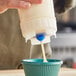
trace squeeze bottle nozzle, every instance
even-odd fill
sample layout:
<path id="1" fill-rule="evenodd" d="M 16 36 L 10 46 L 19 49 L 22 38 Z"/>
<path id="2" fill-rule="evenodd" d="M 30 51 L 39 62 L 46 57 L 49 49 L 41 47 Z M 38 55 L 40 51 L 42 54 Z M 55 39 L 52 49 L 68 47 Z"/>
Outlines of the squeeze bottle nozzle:
<path id="1" fill-rule="evenodd" d="M 43 33 L 38 33 L 40 34 L 36 34 L 36 39 L 40 41 L 43 41 L 45 38 L 45 34 Z"/>

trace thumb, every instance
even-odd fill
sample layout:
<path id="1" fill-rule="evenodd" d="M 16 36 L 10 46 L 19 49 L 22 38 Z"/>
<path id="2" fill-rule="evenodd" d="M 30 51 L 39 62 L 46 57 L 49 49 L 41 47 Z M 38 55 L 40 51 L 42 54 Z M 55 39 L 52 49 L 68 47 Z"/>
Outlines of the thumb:
<path id="1" fill-rule="evenodd" d="M 32 5 L 28 2 L 22 1 L 20 1 L 16 3 L 15 2 L 13 3 L 9 3 L 7 7 L 8 8 L 24 8 L 25 9 L 30 7 Z"/>

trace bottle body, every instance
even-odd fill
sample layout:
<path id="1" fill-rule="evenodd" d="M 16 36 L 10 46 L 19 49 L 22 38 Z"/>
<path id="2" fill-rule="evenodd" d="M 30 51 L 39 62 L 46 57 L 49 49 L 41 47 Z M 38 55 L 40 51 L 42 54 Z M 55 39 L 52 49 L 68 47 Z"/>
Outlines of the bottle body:
<path id="1" fill-rule="evenodd" d="M 24 39 L 25 37 L 27 41 L 28 40 L 36 36 L 37 33 L 41 33 L 44 32 L 45 34 L 50 36 L 55 35 L 55 34 L 57 30 L 56 23 L 55 12 L 54 14 L 53 0 L 43 0 L 42 4 L 35 4 L 37 5 L 33 4 L 29 9 L 24 10 L 26 9 L 22 9 L 18 10 L 19 12 L 20 20 L 20 24 L 22 32 Z"/>

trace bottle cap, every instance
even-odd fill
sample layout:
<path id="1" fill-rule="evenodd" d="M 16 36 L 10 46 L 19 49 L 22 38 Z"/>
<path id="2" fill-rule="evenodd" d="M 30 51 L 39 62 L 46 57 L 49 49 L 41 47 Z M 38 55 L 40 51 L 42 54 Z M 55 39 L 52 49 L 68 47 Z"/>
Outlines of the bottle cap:
<path id="1" fill-rule="evenodd" d="M 40 41 L 43 41 L 45 38 L 45 34 L 43 33 L 39 33 L 41 34 L 36 34 L 36 39 Z"/>
<path id="2" fill-rule="evenodd" d="M 31 44 L 34 45 L 40 45 L 41 43 L 41 42 L 45 44 L 48 43 L 52 42 L 51 41 L 50 36 L 44 35 L 45 36 L 40 35 L 38 38 L 38 34 L 37 36 L 32 38 L 33 39 L 29 39 L 31 40 Z"/>

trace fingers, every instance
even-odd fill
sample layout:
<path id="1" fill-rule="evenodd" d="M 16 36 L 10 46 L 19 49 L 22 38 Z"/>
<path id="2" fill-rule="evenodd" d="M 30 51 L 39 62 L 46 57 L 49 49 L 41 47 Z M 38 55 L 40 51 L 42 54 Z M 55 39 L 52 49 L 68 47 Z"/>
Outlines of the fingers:
<path id="1" fill-rule="evenodd" d="M 13 3 L 14 2 L 9 3 L 7 8 L 25 8 L 25 9 L 30 7 L 32 5 L 28 2 L 22 1 L 20 1 L 16 3 L 15 2 Z"/>
<path id="2" fill-rule="evenodd" d="M 14 1 L 13 1 L 9 3 L 7 8 L 20 8 L 18 9 L 22 8 L 26 8 L 25 9 L 30 7 L 32 3 L 33 4 L 39 4 L 43 1 L 41 0 L 22 0 L 24 1 L 20 0 L 16 2 Z"/>
<path id="3" fill-rule="evenodd" d="M 8 0 L 6 1 L 5 0 L 1 1 L 2 6 L 1 4 L 0 11 L 0 13 L 2 13 L 8 9 L 9 8 L 20 8 L 18 9 L 22 8 L 26 9 L 30 7 L 32 3 L 33 4 L 39 4 L 43 1 L 41 0 Z M 2 4 L 2 3 L 3 3 L 4 4 Z"/>
<path id="4" fill-rule="evenodd" d="M 17 1 L 12 1 L 9 3 L 7 8 L 25 8 L 25 9 L 30 7 L 32 3 L 33 4 L 39 4 L 43 1 L 41 0 L 25 0 L 21 1 L 23 0 L 19 0 Z"/>

